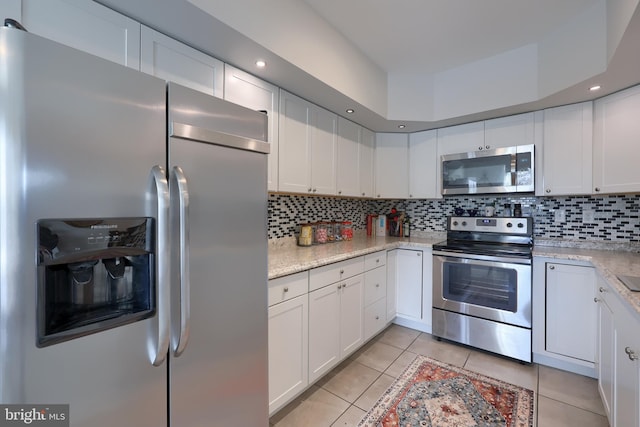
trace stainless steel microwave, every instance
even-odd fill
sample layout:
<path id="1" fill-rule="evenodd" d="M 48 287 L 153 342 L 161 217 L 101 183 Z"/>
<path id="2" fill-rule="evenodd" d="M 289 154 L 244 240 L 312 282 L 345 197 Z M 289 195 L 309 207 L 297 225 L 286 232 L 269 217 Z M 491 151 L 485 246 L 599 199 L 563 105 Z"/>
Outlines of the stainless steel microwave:
<path id="1" fill-rule="evenodd" d="M 443 195 L 476 194 L 507 193 L 534 192 L 534 144 L 517 146 L 457 154 L 441 155 L 441 190 Z"/>

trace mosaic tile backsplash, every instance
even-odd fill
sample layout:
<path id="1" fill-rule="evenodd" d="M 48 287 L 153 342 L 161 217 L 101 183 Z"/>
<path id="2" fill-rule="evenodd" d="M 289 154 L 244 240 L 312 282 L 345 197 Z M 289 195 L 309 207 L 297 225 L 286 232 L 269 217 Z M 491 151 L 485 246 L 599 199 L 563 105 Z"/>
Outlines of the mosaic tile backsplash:
<path id="1" fill-rule="evenodd" d="M 534 216 L 534 236 L 538 238 L 582 240 L 590 240 L 640 243 L 640 194 L 628 195 L 555 197 L 468 196 L 452 197 L 436 200 L 371 200 L 273 194 L 269 194 L 268 208 L 269 239 L 294 236 L 298 224 L 306 222 L 337 220 L 348 220 L 353 222 L 354 229 L 364 229 L 366 225 L 366 214 L 388 214 L 393 207 L 408 214 L 411 222 L 411 231 L 434 232 L 441 232 L 446 230 L 446 218 L 454 214 L 454 208 L 473 209 L 496 204 L 497 210 L 496 215 L 501 215 L 504 204 L 522 204 L 523 216 Z M 556 221 L 557 211 L 564 211 L 565 221 Z M 593 219 L 587 217 L 583 222 L 583 211 L 592 211 Z"/>

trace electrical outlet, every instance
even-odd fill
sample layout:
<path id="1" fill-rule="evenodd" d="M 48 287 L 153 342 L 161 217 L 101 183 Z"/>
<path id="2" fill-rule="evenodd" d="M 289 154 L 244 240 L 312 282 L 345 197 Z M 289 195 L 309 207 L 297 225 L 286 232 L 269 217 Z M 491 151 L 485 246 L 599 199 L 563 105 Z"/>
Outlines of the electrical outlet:
<path id="1" fill-rule="evenodd" d="M 566 211 L 563 209 L 559 209 L 554 212 L 554 222 L 558 223 L 562 223 L 566 222 Z"/>
<path id="2" fill-rule="evenodd" d="M 591 223 L 595 223 L 595 211 L 591 209 L 584 209 L 582 213 L 582 223 L 585 224 Z"/>

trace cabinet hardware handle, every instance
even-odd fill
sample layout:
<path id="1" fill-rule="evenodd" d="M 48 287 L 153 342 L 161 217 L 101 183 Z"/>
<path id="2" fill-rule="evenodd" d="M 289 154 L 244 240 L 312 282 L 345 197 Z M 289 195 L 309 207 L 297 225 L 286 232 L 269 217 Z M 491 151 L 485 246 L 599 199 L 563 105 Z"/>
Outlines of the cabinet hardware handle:
<path id="1" fill-rule="evenodd" d="M 421 254 L 419 251 L 417 254 L 418 257 L 422 255 Z"/>
<path id="2" fill-rule="evenodd" d="M 379 316 L 377 316 L 376 315 L 375 320 L 379 320 Z"/>
<path id="3" fill-rule="evenodd" d="M 595 297 L 593 299 L 595 303 L 597 303 L 601 300 L 599 298 Z"/>
<path id="4" fill-rule="evenodd" d="M 379 193 L 377 196 L 379 199 L 381 197 Z"/>
<path id="5" fill-rule="evenodd" d="M 342 288 L 342 284 L 338 284 L 337 289 L 341 289 Z"/>
<path id="6" fill-rule="evenodd" d="M 411 198 L 413 198 L 413 195 L 411 194 L 408 196 Z"/>
<path id="7" fill-rule="evenodd" d="M 550 193 L 552 191 L 550 189 L 546 189 L 546 193 Z"/>
<path id="8" fill-rule="evenodd" d="M 314 194 L 317 190 L 315 187 L 313 190 Z"/>
<path id="9" fill-rule="evenodd" d="M 376 288 L 379 288 L 380 286 L 380 285 L 378 282 L 376 285 Z"/>
<path id="10" fill-rule="evenodd" d="M 596 192 L 600 192 L 600 188 L 598 187 L 596 187 L 595 190 Z"/>
<path id="11" fill-rule="evenodd" d="M 287 287 L 286 286 L 283 290 L 285 293 L 289 291 L 289 288 Z"/>
<path id="12" fill-rule="evenodd" d="M 481 146 L 478 147 L 479 150 L 483 150 L 483 147 Z"/>
<path id="13" fill-rule="evenodd" d="M 344 270 L 343 269 L 341 270 L 340 271 L 341 276 L 343 273 L 344 275 Z"/>
<path id="14" fill-rule="evenodd" d="M 308 192 L 311 192 L 312 190 L 312 188 L 308 188 Z"/>
<path id="15" fill-rule="evenodd" d="M 625 347 L 625 352 L 628 356 L 630 360 L 638 360 L 639 356 L 629 347 Z"/>
<path id="16" fill-rule="evenodd" d="M 605 291 L 606 290 L 602 287 L 599 287 L 599 291 L 600 293 L 604 293 Z"/>
<path id="17" fill-rule="evenodd" d="M 380 261 L 380 259 L 376 259 L 376 263 L 379 263 Z"/>
<path id="18" fill-rule="evenodd" d="M 490 145 L 486 145 L 485 148 L 488 149 L 490 148 Z"/>
<path id="19" fill-rule="evenodd" d="M 548 268 L 551 270 L 554 270 L 555 268 L 556 267 L 552 265 Z"/>
<path id="20" fill-rule="evenodd" d="M 365 193 L 363 191 L 362 196 L 365 196 Z"/>
<path id="21" fill-rule="evenodd" d="M 339 189 L 338 194 L 341 195 L 342 193 L 341 189 L 340 191 Z"/>

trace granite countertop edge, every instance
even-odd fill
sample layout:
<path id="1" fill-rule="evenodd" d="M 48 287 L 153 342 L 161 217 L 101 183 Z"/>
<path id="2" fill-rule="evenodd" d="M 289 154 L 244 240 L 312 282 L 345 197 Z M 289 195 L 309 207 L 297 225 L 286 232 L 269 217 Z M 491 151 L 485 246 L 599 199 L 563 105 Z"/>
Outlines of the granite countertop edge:
<path id="1" fill-rule="evenodd" d="M 308 247 L 297 246 L 293 238 L 278 239 L 269 242 L 269 269 L 268 278 L 273 279 L 305 271 L 310 269 L 383 250 L 402 248 L 428 249 L 446 238 L 445 233 L 426 233 L 408 238 L 392 237 L 371 237 L 356 235 L 353 240 Z M 616 277 L 619 275 L 640 276 L 640 245 L 636 243 L 587 242 L 556 239 L 536 239 L 532 256 L 553 259 L 584 262 L 592 265 L 599 273 L 617 292 L 640 317 L 640 292 L 632 292 Z"/>

